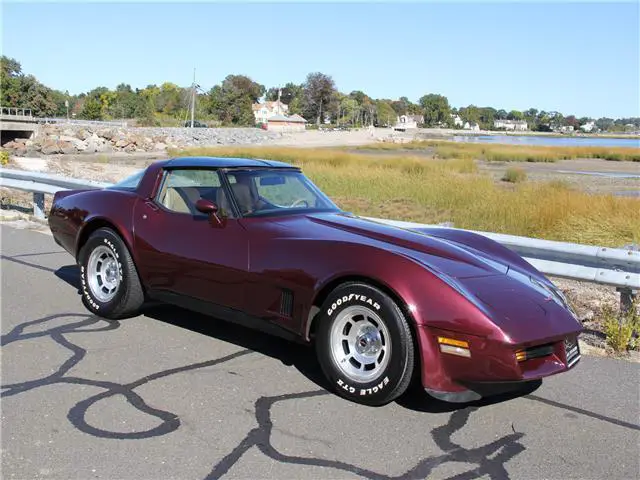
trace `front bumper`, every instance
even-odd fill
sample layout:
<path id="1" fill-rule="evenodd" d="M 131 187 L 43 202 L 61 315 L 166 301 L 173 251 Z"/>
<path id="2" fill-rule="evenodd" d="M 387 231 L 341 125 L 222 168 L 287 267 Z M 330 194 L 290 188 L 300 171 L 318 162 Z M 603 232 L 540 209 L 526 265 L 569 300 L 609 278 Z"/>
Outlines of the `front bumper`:
<path id="1" fill-rule="evenodd" d="M 571 332 L 565 335 L 528 342 L 522 345 L 515 345 L 502 341 L 422 326 L 419 330 L 422 367 L 422 383 L 427 393 L 441 400 L 452 402 L 464 402 L 476 400 L 484 396 L 491 395 L 493 391 L 499 393 L 503 390 L 513 390 L 537 380 L 566 371 L 574 367 L 580 361 L 580 354 L 577 338 L 578 332 Z M 437 337 L 448 337 L 468 343 L 471 356 L 465 357 L 441 352 Z M 529 357 L 520 353 L 521 362 L 516 357 L 516 351 L 529 352 Z"/>

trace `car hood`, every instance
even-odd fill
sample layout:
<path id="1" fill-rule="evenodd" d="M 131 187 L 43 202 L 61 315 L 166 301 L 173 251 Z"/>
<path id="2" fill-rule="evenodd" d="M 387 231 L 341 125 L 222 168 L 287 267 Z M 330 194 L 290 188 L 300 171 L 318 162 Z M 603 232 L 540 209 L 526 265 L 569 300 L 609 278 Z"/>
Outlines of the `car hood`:
<path id="1" fill-rule="evenodd" d="M 305 217 L 325 232 L 319 237 L 331 237 L 340 238 L 340 232 L 356 235 L 363 240 L 368 240 L 388 250 L 392 250 L 399 254 L 410 257 L 436 272 L 460 279 L 483 277 L 506 274 L 509 269 L 508 263 L 500 261 L 481 251 L 463 244 L 423 233 L 391 226 L 370 220 L 346 214 L 313 214 Z"/>
<path id="2" fill-rule="evenodd" d="M 495 252 L 489 253 L 482 250 L 492 243 L 483 238 L 475 242 L 468 238 L 464 244 L 441 236 L 446 234 L 419 232 L 393 227 L 370 220 L 343 214 L 311 215 L 307 218 L 315 224 L 326 228 L 357 235 L 361 238 L 379 242 L 388 250 L 392 250 L 418 261 L 456 289 L 485 313 L 507 336 L 512 343 L 523 343 L 562 336 L 580 331 L 581 326 L 567 308 L 556 301 L 543 284 L 549 285 L 549 281 L 533 268 L 522 267 L 525 263 L 519 256 L 517 261 L 510 261 L 509 257 Z"/>

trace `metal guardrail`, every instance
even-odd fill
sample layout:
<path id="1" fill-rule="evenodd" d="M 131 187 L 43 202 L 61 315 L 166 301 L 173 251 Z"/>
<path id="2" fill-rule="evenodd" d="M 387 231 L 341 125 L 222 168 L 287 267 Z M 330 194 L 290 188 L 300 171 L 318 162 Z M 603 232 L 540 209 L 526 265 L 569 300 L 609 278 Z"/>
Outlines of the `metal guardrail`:
<path id="1" fill-rule="evenodd" d="M 514 251 L 539 270 L 546 274 L 565 278 L 598 283 L 623 288 L 640 289 L 640 251 L 593 246 L 487 232 L 467 230 L 491 239 Z M 444 227 L 409 222 L 372 218 L 370 219 L 387 224 L 404 228 L 418 230 L 428 228 L 442 228 Z"/>
<path id="2" fill-rule="evenodd" d="M 637 291 L 640 287 L 640 251 L 583 245 L 487 232 L 471 231 L 496 241 L 517 253 L 544 274 L 559 277 L 602 284 L 616 287 L 621 294 L 621 305 L 623 309 L 629 308 Z M 110 184 L 28 171 L 0 168 L 0 186 L 34 192 L 34 215 L 39 218 L 44 218 L 44 194 L 52 194 L 59 190 L 80 189 L 97 189 L 106 187 Z M 416 230 L 428 228 L 448 228 L 441 225 L 429 225 L 410 222 L 371 218 L 369 219 L 398 227 Z"/>
<path id="3" fill-rule="evenodd" d="M 39 219 L 45 219 L 44 206 L 44 194 L 54 194 L 58 191 L 63 190 L 90 189 L 97 189 L 104 188 L 110 185 L 108 183 L 77 179 L 56 175 L 37 172 L 0 168 L 0 187 L 11 188 L 19 190 L 33 192 L 33 200 L 34 216 Z"/>
<path id="4" fill-rule="evenodd" d="M 38 123 L 51 124 L 64 124 L 85 125 L 104 126 L 108 126 L 127 127 L 128 123 L 125 121 L 101 121 L 95 120 L 73 119 L 60 118 L 46 117 L 38 117 L 36 119 Z"/>

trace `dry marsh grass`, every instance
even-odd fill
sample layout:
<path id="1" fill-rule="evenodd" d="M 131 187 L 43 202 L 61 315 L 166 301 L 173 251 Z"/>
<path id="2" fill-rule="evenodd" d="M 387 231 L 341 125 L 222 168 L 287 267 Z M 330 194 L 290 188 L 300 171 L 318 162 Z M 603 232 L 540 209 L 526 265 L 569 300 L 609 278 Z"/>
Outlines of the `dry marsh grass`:
<path id="1" fill-rule="evenodd" d="M 305 173 L 343 209 L 357 214 L 428 223 L 452 221 L 456 227 L 606 246 L 617 246 L 640 241 L 640 203 L 637 199 L 598 195 L 591 195 L 570 189 L 566 184 L 559 182 L 528 182 L 516 184 L 507 189 L 498 185 L 487 175 L 479 174 L 472 158 L 431 160 L 404 156 L 383 156 L 352 154 L 335 149 L 317 150 L 268 147 L 216 147 L 172 152 L 177 155 L 210 155 L 215 156 L 260 158 L 285 161 L 303 167 Z"/>
<path id="2" fill-rule="evenodd" d="M 581 158 L 595 158 L 613 161 L 627 161 L 640 162 L 640 148 L 616 147 L 578 147 L 489 144 L 468 143 L 445 141 L 417 141 L 408 143 L 394 143 L 380 142 L 375 144 L 359 147 L 363 150 L 385 150 L 389 151 L 406 150 L 424 150 L 432 152 L 435 158 L 467 158 L 480 159 L 488 161 L 515 162 L 551 162 Z"/>

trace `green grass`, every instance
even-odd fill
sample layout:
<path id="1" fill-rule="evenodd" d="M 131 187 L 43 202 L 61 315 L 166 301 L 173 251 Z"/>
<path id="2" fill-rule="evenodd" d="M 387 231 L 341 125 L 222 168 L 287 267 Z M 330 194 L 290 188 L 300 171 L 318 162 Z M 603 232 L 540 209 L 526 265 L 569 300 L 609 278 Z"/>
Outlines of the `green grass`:
<path id="1" fill-rule="evenodd" d="M 488 144 L 442 141 L 416 141 L 407 143 L 400 143 L 380 142 L 375 144 L 359 147 L 360 150 L 384 150 L 389 151 L 408 150 L 406 151 L 421 150 L 431 153 L 434 158 L 469 158 L 505 162 L 551 162 L 581 158 L 595 158 L 613 161 L 627 161 L 640 162 L 640 148 L 616 147 L 579 147 Z"/>
<path id="2" fill-rule="evenodd" d="M 525 181 L 527 176 L 525 171 L 520 168 L 508 168 L 505 172 L 504 176 L 502 178 L 503 181 L 511 183 L 520 183 Z"/>
<path id="3" fill-rule="evenodd" d="M 280 160 L 303 167 L 305 173 L 343 209 L 362 215 L 427 223 L 452 221 L 456 227 L 596 245 L 617 246 L 640 241 L 640 202 L 632 198 L 615 197 L 611 195 L 592 195 L 572 189 L 562 182 L 523 182 L 506 189 L 488 175 L 479 174 L 472 158 L 439 159 L 405 156 L 351 154 L 337 149 L 321 149 L 317 150 L 267 147 L 216 147 L 191 149 L 171 153 L 175 155 L 211 155 L 227 157 L 234 156 Z"/>

